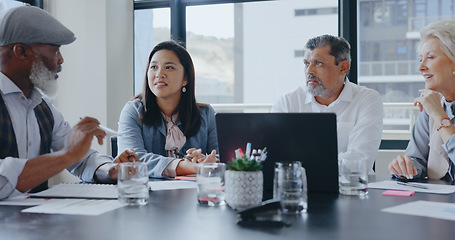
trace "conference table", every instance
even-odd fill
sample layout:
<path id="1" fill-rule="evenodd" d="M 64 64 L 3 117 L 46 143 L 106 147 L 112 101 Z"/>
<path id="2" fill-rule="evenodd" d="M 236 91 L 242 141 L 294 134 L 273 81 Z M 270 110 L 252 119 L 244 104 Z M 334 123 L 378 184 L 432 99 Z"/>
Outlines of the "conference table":
<path id="1" fill-rule="evenodd" d="M 21 213 L 25 206 L 0 206 L 0 239 L 122 239 L 126 240 L 145 239 L 236 239 L 260 240 L 275 239 L 417 239 L 455 239 L 455 222 L 434 218 L 389 213 L 381 211 L 382 209 L 418 200 L 455 203 L 455 193 L 446 195 L 417 193 L 411 197 L 404 197 L 382 196 L 383 189 L 370 189 L 367 197 L 363 198 L 324 193 L 309 193 L 308 212 L 300 215 L 283 215 L 283 219 L 289 222 L 291 226 L 281 227 L 271 227 L 263 226 L 247 227 L 236 224 L 239 220 L 238 213 L 227 206 L 209 207 L 199 205 L 197 201 L 197 189 L 180 189 L 176 190 L 151 191 L 148 205 L 137 207 L 124 207 L 96 216 Z"/>

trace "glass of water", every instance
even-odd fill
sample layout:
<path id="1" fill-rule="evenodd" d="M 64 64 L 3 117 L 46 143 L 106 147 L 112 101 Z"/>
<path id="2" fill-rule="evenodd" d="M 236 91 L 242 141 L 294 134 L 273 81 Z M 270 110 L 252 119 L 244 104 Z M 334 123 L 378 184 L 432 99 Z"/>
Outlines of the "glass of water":
<path id="1" fill-rule="evenodd" d="M 366 196 L 368 192 L 367 183 L 368 185 L 368 179 L 367 160 L 364 156 L 340 155 L 339 160 L 339 192 L 344 195 Z"/>
<path id="2" fill-rule="evenodd" d="M 217 206 L 225 204 L 224 200 L 225 200 L 224 190 L 225 186 L 224 176 L 225 172 L 225 163 L 202 163 L 198 165 L 197 177 L 198 191 L 198 201 L 201 205 L 212 206 Z"/>
<path id="3" fill-rule="evenodd" d="M 146 163 L 140 162 L 128 162 L 126 163 L 120 163 L 118 173 L 118 200 L 123 203 L 130 205 L 143 205 L 147 204 L 149 198 L 148 179 L 148 172 Z"/>
<path id="4" fill-rule="evenodd" d="M 295 214 L 306 212 L 308 207 L 307 204 L 307 181 L 305 168 L 302 167 L 300 161 L 293 162 L 286 162 L 284 163 L 278 162 L 275 164 L 274 187 L 274 199 L 280 200 L 281 205 L 284 213 Z"/>

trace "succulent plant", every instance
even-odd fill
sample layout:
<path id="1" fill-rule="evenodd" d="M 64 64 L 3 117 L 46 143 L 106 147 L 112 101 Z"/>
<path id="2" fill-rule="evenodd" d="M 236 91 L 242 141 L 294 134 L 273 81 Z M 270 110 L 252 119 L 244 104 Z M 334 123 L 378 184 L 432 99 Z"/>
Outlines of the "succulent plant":
<path id="1" fill-rule="evenodd" d="M 262 170 L 262 166 L 261 162 L 257 161 L 253 159 L 250 159 L 245 156 L 241 157 L 243 158 L 236 158 L 238 159 L 233 158 L 232 161 L 227 163 L 226 166 L 228 170 L 239 171 L 258 171 Z"/>

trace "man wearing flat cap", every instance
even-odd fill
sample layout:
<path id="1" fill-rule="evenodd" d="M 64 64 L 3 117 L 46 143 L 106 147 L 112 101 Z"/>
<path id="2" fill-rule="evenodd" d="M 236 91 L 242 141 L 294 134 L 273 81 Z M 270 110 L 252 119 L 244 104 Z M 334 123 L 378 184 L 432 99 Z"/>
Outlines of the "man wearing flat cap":
<path id="1" fill-rule="evenodd" d="M 102 155 L 90 148 L 93 137 L 97 137 L 99 144 L 103 143 L 106 132 L 98 128 L 99 124 L 98 120 L 88 117 L 81 120 L 78 124 L 71 128 L 62 115 L 43 95 L 52 98 L 56 95 L 58 73 L 62 70 L 63 58 L 60 52 L 60 46 L 71 43 L 76 39 L 73 33 L 51 15 L 37 7 L 25 6 L 9 9 L 0 16 L 0 200 L 28 191 L 33 192 L 47 188 L 47 179 L 57 174 L 65 168 L 84 181 L 105 183 L 117 181 L 117 167 L 115 163 L 133 161 L 138 159 L 134 152 L 126 151 L 121 154 L 113 161 L 110 156 Z"/>

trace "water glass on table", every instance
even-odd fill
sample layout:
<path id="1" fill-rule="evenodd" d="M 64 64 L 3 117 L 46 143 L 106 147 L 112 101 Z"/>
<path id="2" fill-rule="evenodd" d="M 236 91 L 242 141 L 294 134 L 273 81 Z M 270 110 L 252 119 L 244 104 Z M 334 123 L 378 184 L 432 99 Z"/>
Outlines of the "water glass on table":
<path id="1" fill-rule="evenodd" d="M 302 167 L 300 161 L 296 161 L 292 162 L 278 162 L 275 164 L 274 185 L 274 199 L 280 200 L 281 205 L 284 213 L 295 214 L 306 212 L 308 207 L 307 194 L 307 181 L 305 168 Z"/>
<path id="2" fill-rule="evenodd" d="M 368 192 L 368 180 L 367 159 L 362 156 L 357 156 L 341 155 L 340 153 L 339 162 L 339 192 L 344 195 L 366 196 Z"/>
<path id="3" fill-rule="evenodd" d="M 198 165 L 197 175 L 198 193 L 198 202 L 202 205 L 211 206 L 215 206 L 224 205 L 225 196 L 224 195 L 224 189 L 225 185 L 224 176 L 226 167 L 224 163 L 202 163 Z"/>
<path id="4" fill-rule="evenodd" d="M 148 178 L 148 174 L 147 165 L 142 162 L 129 162 L 125 163 L 120 163 L 118 173 L 118 200 L 123 203 L 134 206 L 137 205 L 143 205 L 147 204 L 149 197 Z"/>

